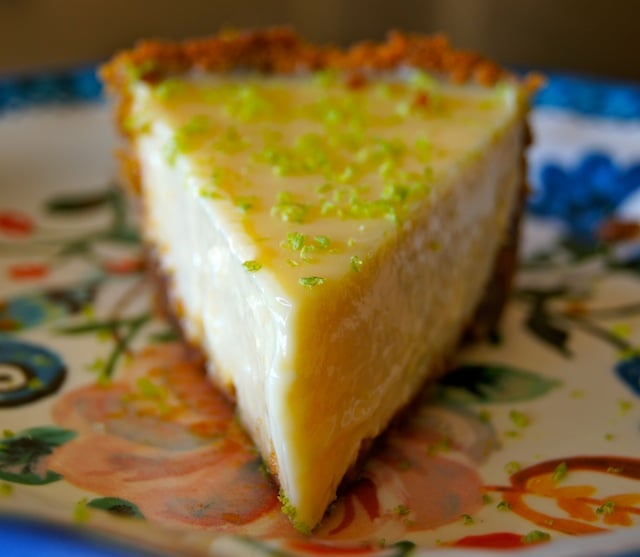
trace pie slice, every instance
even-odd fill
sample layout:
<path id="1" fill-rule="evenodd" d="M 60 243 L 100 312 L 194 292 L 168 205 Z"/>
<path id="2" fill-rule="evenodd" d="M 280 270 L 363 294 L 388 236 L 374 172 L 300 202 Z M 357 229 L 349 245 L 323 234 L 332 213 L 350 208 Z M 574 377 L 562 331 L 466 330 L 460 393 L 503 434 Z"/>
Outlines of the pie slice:
<path id="1" fill-rule="evenodd" d="M 102 74 L 119 101 L 119 123 L 128 143 L 123 166 L 143 204 L 142 230 L 166 280 L 169 301 L 187 339 L 205 353 L 211 379 L 237 402 L 239 416 L 280 486 L 284 509 L 300 531 L 315 528 L 362 450 L 412 401 L 425 381 L 443 373 L 459 341 L 482 305 L 485 325 L 497 317 L 513 272 L 518 219 L 523 199 L 526 88 L 489 61 L 474 54 L 453 50 L 443 37 L 393 35 L 383 44 L 362 43 L 346 51 L 310 45 L 288 30 L 222 34 L 213 38 L 182 43 L 146 42 L 114 58 Z"/>

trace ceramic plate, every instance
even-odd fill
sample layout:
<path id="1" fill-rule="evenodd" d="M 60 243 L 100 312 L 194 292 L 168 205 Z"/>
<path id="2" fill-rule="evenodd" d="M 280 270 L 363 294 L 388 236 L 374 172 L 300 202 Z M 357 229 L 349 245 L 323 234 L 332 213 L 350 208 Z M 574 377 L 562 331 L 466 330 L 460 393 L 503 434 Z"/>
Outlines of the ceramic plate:
<path id="1" fill-rule="evenodd" d="M 0 527 L 8 547 L 32 555 L 57 546 L 65 554 L 121 554 L 148 552 L 202 555 L 393 555 L 420 554 L 471 555 L 500 548 L 549 555 L 631 554 L 640 548 L 640 295 L 640 184 L 640 88 L 555 75 L 538 97 L 532 119 L 535 140 L 530 152 L 532 191 L 518 282 L 499 334 L 489 342 L 461 349 L 456 370 L 424 393 L 424 403 L 387 437 L 384 447 L 369 460 L 360 478 L 340 497 L 312 538 L 296 534 L 282 515 L 276 491 L 225 400 L 206 383 L 200 363 L 182 347 L 170 325 L 153 314 L 153 291 L 145 273 L 138 237 L 125 201 L 117 188 L 110 117 L 91 70 L 62 75 L 0 81 L 0 422 Z"/>

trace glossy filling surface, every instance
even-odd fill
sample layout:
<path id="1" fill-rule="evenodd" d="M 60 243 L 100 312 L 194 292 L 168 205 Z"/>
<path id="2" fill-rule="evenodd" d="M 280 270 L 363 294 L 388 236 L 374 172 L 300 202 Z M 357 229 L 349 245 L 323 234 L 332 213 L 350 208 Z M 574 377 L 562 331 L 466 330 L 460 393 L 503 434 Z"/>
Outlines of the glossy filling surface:
<path id="1" fill-rule="evenodd" d="M 517 88 L 502 83 L 490 88 L 446 85 L 421 72 L 356 79 L 325 73 L 304 77 L 263 77 L 247 75 L 169 79 L 155 85 L 137 84 L 128 125 L 136 133 L 146 212 L 145 230 L 172 282 L 172 292 L 188 336 L 204 348 L 213 379 L 236 396 L 241 418 L 282 485 L 285 508 L 300 529 L 311 528 L 319 521 L 364 440 L 377 436 L 431 374 L 442 369 L 484 290 L 520 188 L 523 130 Z"/>

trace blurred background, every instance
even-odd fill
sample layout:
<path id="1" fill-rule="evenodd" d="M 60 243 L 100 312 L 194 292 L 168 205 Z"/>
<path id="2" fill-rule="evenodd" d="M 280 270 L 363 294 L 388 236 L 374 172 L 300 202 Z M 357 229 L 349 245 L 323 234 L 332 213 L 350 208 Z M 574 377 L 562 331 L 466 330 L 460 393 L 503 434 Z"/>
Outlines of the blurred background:
<path id="1" fill-rule="evenodd" d="M 208 34 L 222 27 L 250 27 L 281 24 L 289 24 L 314 41 L 344 44 L 363 38 L 381 39 L 389 28 L 424 32 L 445 31 L 456 45 L 481 51 L 505 64 L 526 68 L 573 71 L 613 78 L 640 80 L 640 1 L 635 0 L 179 0 L 0 0 L 0 74 L 24 73 L 36 70 L 61 68 L 102 61 L 116 50 L 130 46 L 136 39 L 147 37 L 175 39 Z"/>

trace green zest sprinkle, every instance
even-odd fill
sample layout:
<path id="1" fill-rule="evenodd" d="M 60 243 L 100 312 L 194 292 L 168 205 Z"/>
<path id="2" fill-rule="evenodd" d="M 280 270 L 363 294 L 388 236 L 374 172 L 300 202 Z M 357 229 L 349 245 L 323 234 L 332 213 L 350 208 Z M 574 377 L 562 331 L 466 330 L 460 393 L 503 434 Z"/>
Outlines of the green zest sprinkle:
<path id="1" fill-rule="evenodd" d="M 544 542 L 548 541 L 552 538 L 548 533 L 538 530 L 534 530 L 522 537 L 522 542 L 526 544 L 530 544 Z"/>
<path id="2" fill-rule="evenodd" d="M 32 390 L 35 390 L 42 387 L 44 385 L 43 384 L 42 380 L 36 377 L 30 379 L 27 383 L 27 387 Z"/>
<path id="3" fill-rule="evenodd" d="M 178 156 L 179 152 L 177 141 L 175 139 L 165 144 L 162 149 L 162 154 L 165 160 L 169 166 L 174 166 Z"/>
<path id="4" fill-rule="evenodd" d="M 249 143 L 240 134 L 234 126 L 231 126 L 218 135 L 213 145 L 219 150 L 227 154 L 233 154 L 243 150 L 249 146 Z"/>
<path id="5" fill-rule="evenodd" d="M 492 497 L 488 494 L 486 494 L 486 493 L 482 495 L 482 500 L 484 504 L 491 504 L 493 501 Z"/>
<path id="6" fill-rule="evenodd" d="M 6 497 L 12 495 L 13 491 L 13 485 L 10 484 L 5 482 L 1 482 L 0 485 L 0 496 L 2 496 Z"/>
<path id="7" fill-rule="evenodd" d="M 408 187 L 404 184 L 392 183 L 387 183 L 384 187 L 381 195 L 382 199 L 396 202 L 400 203 L 404 201 L 408 196 L 410 192 Z"/>
<path id="8" fill-rule="evenodd" d="M 336 83 L 337 79 L 337 72 L 334 70 L 328 69 L 318 71 L 314 75 L 314 80 L 319 87 L 327 88 L 332 85 Z"/>
<path id="9" fill-rule="evenodd" d="M 309 211 L 310 207 L 307 205 L 296 201 L 291 193 L 287 192 L 279 192 L 277 199 L 277 203 L 272 207 L 271 212 L 272 215 L 280 217 L 283 221 L 288 222 L 303 223 L 305 220 Z"/>
<path id="10" fill-rule="evenodd" d="M 278 495 L 278 499 L 282 506 L 282 510 L 284 514 L 290 518 L 291 520 L 295 519 L 296 514 L 296 510 L 287 497 L 281 488 Z"/>
<path id="11" fill-rule="evenodd" d="M 123 124 L 126 131 L 131 133 L 144 134 L 148 133 L 151 129 L 151 124 L 146 120 L 139 115 L 131 114 L 125 118 Z"/>
<path id="12" fill-rule="evenodd" d="M 411 513 L 410 509 L 405 505 L 401 504 L 400 504 L 393 509 L 393 513 L 397 515 L 398 516 L 405 516 Z"/>
<path id="13" fill-rule="evenodd" d="M 73 516 L 73 521 L 80 524 L 86 522 L 89 520 L 91 512 L 87 504 L 88 502 L 86 498 L 79 500 L 74 507 Z"/>
<path id="14" fill-rule="evenodd" d="M 255 260 L 247 260 L 242 263 L 243 267 L 248 271 L 250 272 L 254 272 L 258 271 L 262 268 L 262 264 L 259 262 Z"/>
<path id="15" fill-rule="evenodd" d="M 164 147 L 164 155 L 167 162 L 170 166 L 174 165 L 178 155 L 191 152 L 199 146 L 199 141 L 202 137 L 211 127 L 211 122 L 208 116 L 204 115 L 195 115 L 185 124 L 179 128 L 174 135 L 172 140 Z"/>
<path id="16" fill-rule="evenodd" d="M 439 84 L 437 80 L 432 76 L 426 72 L 422 70 L 416 70 L 410 78 L 409 82 L 413 86 L 417 88 L 430 90 L 434 90 L 439 88 Z"/>
<path id="17" fill-rule="evenodd" d="M 224 108 L 228 115 L 236 119 L 246 122 L 256 121 L 264 117 L 272 112 L 273 108 L 272 104 L 263 92 L 253 85 L 242 85 L 237 88 L 232 97 L 224 104 Z"/>
<path id="18" fill-rule="evenodd" d="M 353 166 L 349 165 L 337 176 L 337 180 L 342 183 L 347 183 L 351 181 L 354 177 L 355 175 L 355 171 Z"/>
<path id="19" fill-rule="evenodd" d="M 104 370 L 106 366 L 106 361 L 102 358 L 98 357 L 91 362 L 85 365 L 85 369 L 90 372 L 96 373 L 100 373 Z"/>
<path id="20" fill-rule="evenodd" d="M 514 474 L 521 470 L 521 466 L 518 462 L 514 461 L 509 461 L 505 466 L 505 471 L 510 475 Z"/>
<path id="21" fill-rule="evenodd" d="M 138 64 L 127 64 L 126 70 L 127 78 L 131 81 L 137 81 L 149 74 L 155 70 L 157 66 L 157 61 L 152 59 L 148 59 Z"/>
<path id="22" fill-rule="evenodd" d="M 619 411 L 620 415 L 624 416 L 631 409 L 633 405 L 631 401 L 625 400 L 619 400 L 618 403 Z"/>
<path id="23" fill-rule="evenodd" d="M 433 149 L 431 142 L 427 139 L 423 137 L 418 137 L 415 141 L 414 145 L 416 152 L 417 157 L 420 162 L 425 163 L 432 157 Z"/>
<path id="24" fill-rule="evenodd" d="M 246 213 L 250 210 L 254 208 L 255 204 L 255 198 L 251 197 L 239 196 L 234 199 L 234 204 L 241 212 Z"/>
<path id="25" fill-rule="evenodd" d="M 307 525 L 301 522 L 295 520 L 297 513 L 296 509 L 289 500 L 281 488 L 278 495 L 278 499 L 282 506 L 281 509 L 284 514 L 289 518 L 293 525 L 295 529 L 302 533 L 307 535 L 311 533 L 311 528 Z"/>
<path id="26" fill-rule="evenodd" d="M 474 520 L 472 516 L 468 514 L 462 514 L 461 517 L 464 525 L 470 525 L 474 524 Z"/>
<path id="27" fill-rule="evenodd" d="M 300 251 L 300 258 L 304 261 L 309 263 L 312 259 L 312 253 L 316 251 L 316 246 L 312 245 L 304 245 Z"/>
<path id="28" fill-rule="evenodd" d="M 614 511 L 616 506 L 614 501 L 609 500 L 604 503 L 598 507 L 597 507 L 595 512 L 598 514 L 611 515 Z"/>
<path id="29" fill-rule="evenodd" d="M 112 378 L 104 372 L 101 372 L 98 376 L 96 380 L 96 382 L 99 386 L 104 388 L 109 387 L 112 383 Z"/>
<path id="30" fill-rule="evenodd" d="M 188 121 L 188 122 L 179 128 L 178 132 L 183 135 L 188 136 L 204 133 L 208 131 L 211 126 L 211 122 L 209 116 L 205 115 L 193 115 Z"/>
<path id="31" fill-rule="evenodd" d="M 199 195 L 205 198 L 216 200 L 223 199 L 226 197 L 219 191 L 217 191 L 215 186 L 204 186 L 199 189 Z"/>
<path id="32" fill-rule="evenodd" d="M 183 82 L 175 78 L 170 78 L 164 80 L 160 83 L 154 88 L 153 93 L 155 97 L 161 100 L 168 100 L 184 90 L 185 87 Z"/>
<path id="33" fill-rule="evenodd" d="M 137 388 L 143 397 L 149 399 L 156 399 L 160 400 L 166 398 L 168 394 L 166 389 L 155 384 L 147 377 L 142 377 L 137 380 L 136 384 Z"/>
<path id="34" fill-rule="evenodd" d="M 323 277 L 315 276 L 309 276 L 307 277 L 301 277 L 298 282 L 303 286 L 310 289 L 316 286 L 321 285 L 326 281 Z"/>
<path id="35" fill-rule="evenodd" d="M 525 428 L 530 424 L 530 420 L 528 416 L 522 412 L 515 410 L 510 410 L 509 417 L 516 427 L 521 428 Z"/>
<path id="36" fill-rule="evenodd" d="M 297 251 L 301 250 L 304 244 L 306 237 L 304 234 L 297 232 L 292 232 L 287 234 L 286 242 L 283 243 L 283 247 Z"/>
<path id="37" fill-rule="evenodd" d="M 396 104 L 395 109 L 395 114 L 403 118 L 405 118 L 410 115 L 411 111 L 411 104 L 406 101 L 401 101 Z"/>
<path id="38" fill-rule="evenodd" d="M 350 261 L 351 269 L 356 272 L 360 272 L 363 265 L 363 261 L 359 256 L 355 255 L 351 256 Z"/>
<path id="39" fill-rule="evenodd" d="M 314 240 L 318 245 L 321 249 L 327 249 L 330 245 L 331 241 L 330 240 L 327 236 L 323 235 L 317 235 L 319 236 L 314 236 Z"/>
<path id="40" fill-rule="evenodd" d="M 511 505 L 507 501 L 501 500 L 496 506 L 497 509 L 503 511 L 507 511 L 511 509 Z"/>
<path id="41" fill-rule="evenodd" d="M 555 482 L 559 482 L 566 477 L 568 472 L 568 468 L 566 462 L 560 462 L 555 469 L 552 475 L 552 480 Z"/>

